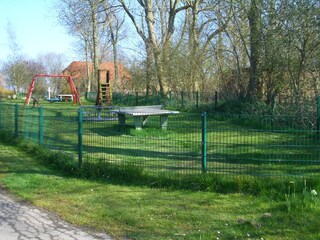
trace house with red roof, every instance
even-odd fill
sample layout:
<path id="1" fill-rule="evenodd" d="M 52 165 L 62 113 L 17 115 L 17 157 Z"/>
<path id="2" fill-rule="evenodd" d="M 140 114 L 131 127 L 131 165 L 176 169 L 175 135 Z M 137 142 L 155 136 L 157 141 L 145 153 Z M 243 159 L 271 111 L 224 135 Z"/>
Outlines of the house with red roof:
<path id="1" fill-rule="evenodd" d="M 102 62 L 100 65 L 100 84 L 107 84 L 107 77 L 113 91 L 127 91 L 131 90 L 131 76 L 127 70 L 123 65 L 118 63 L 118 79 L 115 78 L 115 66 L 113 62 Z M 72 76 L 75 84 L 80 90 L 82 92 L 87 91 L 87 82 L 88 76 L 92 78 L 92 74 L 93 64 L 92 62 L 78 61 L 73 61 L 68 67 L 64 69 L 63 74 Z M 97 79 L 92 79 L 92 86 L 91 91 L 96 92 L 97 90 Z"/>

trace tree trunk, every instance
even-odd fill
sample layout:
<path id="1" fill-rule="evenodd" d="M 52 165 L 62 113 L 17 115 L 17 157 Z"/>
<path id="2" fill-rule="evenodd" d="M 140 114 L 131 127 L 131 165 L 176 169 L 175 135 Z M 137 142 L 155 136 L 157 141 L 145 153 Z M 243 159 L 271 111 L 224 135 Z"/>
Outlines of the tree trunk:
<path id="1" fill-rule="evenodd" d="M 116 43 L 114 41 L 112 44 L 113 48 L 113 52 L 114 66 L 114 83 L 120 83 L 119 75 L 118 64 L 117 49 Z M 124 86 L 120 86 L 121 89 Z"/>
<path id="2" fill-rule="evenodd" d="M 194 1 L 194 5 L 192 7 L 192 13 L 190 37 L 191 39 L 190 44 L 191 42 L 190 51 L 191 51 L 190 56 L 190 83 L 190 87 L 189 91 L 195 90 L 195 91 L 199 90 L 199 82 L 196 75 L 197 71 L 197 67 L 198 63 L 197 54 L 199 51 L 199 34 L 197 30 L 198 14 L 198 6 L 199 2 L 198 1 Z"/>
<path id="3" fill-rule="evenodd" d="M 85 49 L 86 47 L 85 52 L 86 65 L 86 69 L 87 85 L 87 92 L 91 92 L 91 79 L 89 65 L 88 52 L 89 54 L 88 42 L 89 41 L 85 40 Z"/>
<path id="4" fill-rule="evenodd" d="M 149 41 L 146 41 L 145 45 L 146 49 L 147 56 L 146 63 L 146 98 L 148 98 L 151 93 L 151 84 L 153 76 L 153 67 L 154 57 L 152 49 L 152 47 Z"/>
<path id="5" fill-rule="evenodd" d="M 164 86 L 164 75 L 162 63 L 161 58 L 161 51 L 158 44 L 155 34 L 155 25 L 154 27 L 155 19 L 154 12 L 152 11 L 153 7 L 153 5 L 152 0 L 148 0 L 146 1 L 145 2 L 145 8 L 146 20 L 149 38 L 150 43 L 153 48 L 153 52 L 155 63 L 155 67 L 157 74 L 157 78 L 159 86 L 159 89 L 163 97 L 167 96 L 166 95 L 166 90 Z"/>
<path id="6" fill-rule="evenodd" d="M 99 68 L 98 49 L 98 40 L 97 23 L 95 7 L 93 3 L 90 3 L 91 11 L 92 30 L 93 34 L 92 36 L 93 38 L 93 76 L 96 81 L 97 81 L 98 87 L 98 92 L 97 96 L 96 105 L 101 105 L 101 93 L 99 89 L 100 89 L 100 79 L 98 75 L 99 75 Z"/>
<path id="7" fill-rule="evenodd" d="M 119 79 L 118 62 L 117 43 L 117 35 L 116 37 L 113 31 L 112 26 L 110 23 L 109 30 L 110 28 L 111 40 L 113 53 L 114 67 L 114 84 L 116 84 L 120 82 Z M 119 89 L 123 87 L 120 84 Z"/>
<path id="8" fill-rule="evenodd" d="M 261 5 L 260 0 L 251 0 L 250 10 L 248 16 L 250 32 L 250 54 L 249 59 L 250 63 L 249 80 L 247 98 L 252 99 L 262 99 L 262 86 L 260 80 L 260 65 L 261 43 L 261 15 Z"/>
<path id="9" fill-rule="evenodd" d="M 157 76 L 160 92 L 162 97 L 166 97 L 167 95 L 167 89 L 164 84 L 164 72 L 161 59 L 161 52 L 159 50 L 155 50 L 154 53 L 155 62 L 155 66 L 157 74 Z"/>

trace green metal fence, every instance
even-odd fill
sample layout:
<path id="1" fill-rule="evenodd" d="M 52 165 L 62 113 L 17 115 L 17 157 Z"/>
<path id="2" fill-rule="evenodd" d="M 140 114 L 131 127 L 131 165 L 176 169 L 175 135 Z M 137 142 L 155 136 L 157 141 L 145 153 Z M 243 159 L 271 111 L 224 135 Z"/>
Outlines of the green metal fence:
<path id="1" fill-rule="evenodd" d="M 318 176 L 320 171 L 320 153 L 319 114 L 306 115 L 302 117 L 294 116 L 270 115 L 266 116 L 213 114 L 183 113 L 169 116 L 167 129 L 163 130 L 159 123 L 159 116 L 150 116 L 142 130 L 136 130 L 133 125 L 133 119 L 128 117 L 126 126 L 119 126 L 117 115 L 113 114 L 110 108 L 83 107 L 79 108 L 72 106 L 65 108 L 58 105 L 42 108 L 33 108 L 9 104 L 0 103 L 0 129 L 42 145 L 54 150 L 58 150 L 74 154 L 80 168 L 83 163 L 114 165 L 124 169 L 123 171 L 133 166 L 142 169 L 146 174 L 155 175 L 180 176 L 201 174 L 205 172 L 209 174 L 219 174 L 229 176 L 249 175 L 254 176 Z"/>
<path id="2" fill-rule="evenodd" d="M 123 127 L 118 126 L 117 119 L 106 111 L 103 117 L 109 120 L 97 122 L 93 121 L 83 122 L 83 155 L 86 161 L 111 163 L 125 166 L 132 165 L 140 167 L 152 174 L 185 174 L 216 173 L 233 176 L 246 174 L 258 176 L 303 176 L 315 174 L 319 171 L 320 157 L 319 137 L 316 125 L 312 124 L 306 125 L 304 119 L 300 119 L 293 116 L 254 116 L 206 114 L 182 114 L 170 116 L 167 131 L 162 130 L 159 126 L 159 120 L 157 116 L 150 118 L 142 132 L 129 126 Z M 314 115 L 307 118 L 314 119 Z"/>
<path id="3" fill-rule="evenodd" d="M 217 116 L 211 117 L 208 124 L 207 157 L 209 164 L 209 171 L 220 172 L 226 174 L 247 174 L 259 176 L 271 175 L 274 176 L 286 176 L 291 175 L 303 176 L 317 174 L 319 170 L 320 157 L 319 136 L 317 128 L 312 124 L 306 125 L 303 119 L 298 118 L 294 116 L 241 116 L 237 115 L 221 116 Z M 314 117 L 310 115 L 310 120 Z"/>
<path id="4" fill-rule="evenodd" d="M 16 111 L 17 105 L 11 104 L 0 104 L 0 130 L 8 133 L 14 135 L 16 135 L 16 124 L 18 120 L 17 118 Z"/>
<path id="5" fill-rule="evenodd" d="M 237 113 L 256 112 L 260 111 L 264 114 L 296 115 L 315 114 L 318 100 L 314 90 L 309 89 L 304 93 L 297 96 L 288 92 L 271 96 L 267 105 L 263 102 L 243 103 L 237 95 L 230 95 L 222 92 L 214 91 L 169 91 L 165 97 L 158 92 L 146 94 L 146 92 L 112 92 L 112 104 L 122 106 L 154 105 L 161 104 L 176 109 L 207 109 L 217 111 L 223 111 L 233 114 Z M 86 92 L 86 99 L 89 101 L 95 102 L 97 96 L 97 92 Z M 265 96 L 265 101 L 267 101 Z M 258 107 L 258 109 L 253 109 Z"/>
<path id="6" fill-rule="evenodd" d="M 78 125 L 78 109 L 73 107 L 65 108 L 57 107 L 59 108 L 42 108 L 26 107 L 16 104 L 12 104 L 0 103 L 0 130 L 16 137 L 20 137 L 34 143 L 43 145 L 51 149 L 65 151 L 77 154 L 78 148 L 77 135 Z"/>
<path id="7" fill-rule="evenodd" d="M 216 106 L 218 102 L 218 92 L 203 92 L 195 91 L 191 92 L 181 91 L 175 91 L 177 92 L 170 91 L 164 99 L 160 93 L 151 93 L 147 95 L 146 92 L 112 92 L 112 101 L 113 105 L 123 105 L 128 106 L 145 105 L 160 104 L 164 104 L 168 106 L 173 106 L 181 108 L 189 107 L 193 107 L 198 108 L 202 104 L 212 104 Z M 96 100 L 97 94 L 96 92 L 86 92 L 86 99 L 93 102 Z"/>

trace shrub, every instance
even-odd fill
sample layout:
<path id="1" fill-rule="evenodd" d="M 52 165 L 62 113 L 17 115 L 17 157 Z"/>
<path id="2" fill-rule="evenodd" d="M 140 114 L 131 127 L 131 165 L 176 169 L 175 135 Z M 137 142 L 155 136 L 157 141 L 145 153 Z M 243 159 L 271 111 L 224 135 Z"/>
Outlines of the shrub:
<path id="1" fill-rule="evenodd" d="M 2 87 L 0 87 L 0 98 L 9 98 L 7 97 L 12 96 L 14 95 L 14 91 L 13 90 L 9 90 Z"/>
<path id="2" fill-rule="evenodd" d="M 256 101 L 236 100 L 228 100 L 219 105 L 218 106 L 217 111 L 224 113 L 233 114 L 250 114 L 261 115 L 270 114 L 271 109 L 272 108 L 265 103 L 266 102 L 260 101 Z"/>

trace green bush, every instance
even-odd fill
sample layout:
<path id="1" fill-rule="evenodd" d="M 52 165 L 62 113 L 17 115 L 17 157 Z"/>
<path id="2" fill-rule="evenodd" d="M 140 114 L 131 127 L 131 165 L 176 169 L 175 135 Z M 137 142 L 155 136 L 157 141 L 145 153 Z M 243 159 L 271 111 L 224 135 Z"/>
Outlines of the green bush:
<path id="1" fill-rule="evenodd" d="M 229 100 L 222 103 L 218 105 L 217 110 L 218 112 L 232 114 L 247 114 L 252 115 L 250 114 L 259 115 L 267 115 L 271 113 L 271 107 L 264 102 L 262 101 L 255 101 L 243 100 L 240 99 L 236 100 Z"/>

